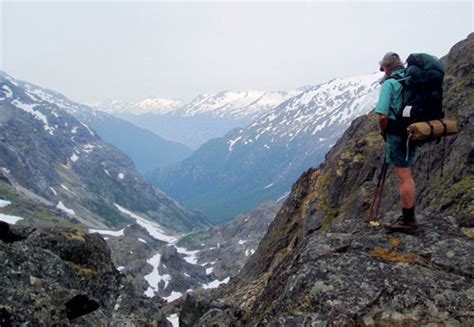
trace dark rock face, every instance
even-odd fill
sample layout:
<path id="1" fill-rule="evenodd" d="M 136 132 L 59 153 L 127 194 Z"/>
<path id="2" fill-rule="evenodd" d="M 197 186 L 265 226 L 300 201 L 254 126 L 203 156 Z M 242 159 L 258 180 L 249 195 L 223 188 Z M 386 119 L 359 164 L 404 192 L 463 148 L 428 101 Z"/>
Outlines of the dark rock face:
<path id="1" fill-rule="evenodd" d="M 58 228 L 35 229 L 11 225 L 10 233 L 16 236 L 16 240 L 12 242 L 0 242 L 0 294 L 0 319 L 2 326 L 10 324 L 14 326 L 24 324 L 36 326 L 45 325 L 57 325 L 66 326 L 71 325 L 92 326 L 127 323 L 137 324 L 160 323 L 167 324 L 160 311 L 163 303 L 160 299 L 148 299 L 134 293 L 132 287 L 116 269 L 112 263 L 109 250 L 104 240 L 96 234 L 90 235 L 77 230 Z"/>
<path id="2" fill-rule="evenodd" d="M 267 323 L 278 321 L 286 325 L 296 322 L 343 325 L 350 325 L 362 321 L 366 324 L 398 324 L 404 322 L 408 324 L 435 322 L 446 324 L 451 321 L 460 323 L 469 319 L 469 307 L 472 300 L 474 243 L 459 232 L 458 226 L 441 216 L 432 215 L 419 217 L 421 228 L 418 236 L 402 235 L 387 236 L 383 230 L 372 230 L 357 218 L 333 227 L 329 233 L 322 233 L 306 239 L 295 251 L 296 256 L 290 256 L 275 269 L 263 291 L 254 302 L 251 311 L 251 317 L 258 317 L 256 321 Z"/>
<path id="3" fill-rule="evenodd" d="M 188 327 L 195 326 L 203 327 L 208 326 L 224 327 L 234 325 L 236 321 L 246 322 L 248 318 L 246 312 L 239 308 L 213 299 L 208 292 L 207 292 L 201 290 L 192 294 L 188 294 L 184 300 L 181 307 L 180 326 Z"/>
<path id="4" fill-rule="evenodd" d="M 233 325 L 310 326 L 417 326 L 430 324 L 454 326 L 473 323 L 472 304 L 474 297 L 474 248 L 472 224 L 473 197 L 471 156 L 474 130 L 471 123 L 474 112 L 473 64 L 474 33 L 466 39 L 455 45 L 445 59 L 447 66 L 444 106 L 447 115 L 458 117 L 462 128 L 461 134 L 446 139 L 444 166 L 439 145 L 423 146 L 413 172 L 417 183 L 417 216 L 419 227 L 418 235 L 386 234 L 384 230 L 369 227 L 366 221 L 378 171 L 381 165 L 384 145 L 377 132 L 376 118 L 371 115 L 357 119 L 329 153 L 324 164 L 303 174 L 293 187 L 289 197 L 270 226 L 258 249 L 235 279 L 212 295 L 212 300 L 240 308 L 248 313 L 248 321 L 231 315 L 222 316 L 221 321 L 230 320 Z M 393 174 L 388 178 L 382 203 L 383 221 L 390 221 L 396 217 L 399 210 L 398 188 Z M 212 307 L 207 313 L 197 318 L 198 324 L 204 324 Z M 426 167 L 430 168 L 430 179 L 426 180 Z"/>

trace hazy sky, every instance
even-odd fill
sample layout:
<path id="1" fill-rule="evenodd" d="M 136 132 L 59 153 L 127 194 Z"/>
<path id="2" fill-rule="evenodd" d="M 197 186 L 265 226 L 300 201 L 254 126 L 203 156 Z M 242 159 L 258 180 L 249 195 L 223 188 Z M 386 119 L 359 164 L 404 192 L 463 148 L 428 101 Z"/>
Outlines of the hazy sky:
<path id="1" fill-rule="evenodd" d="M 411 52 L 427 52 L 440 56 L 446 54 L 450 47 L 473 31 L 473 1 L 416 2 L 199 2 L 11 2 L 0 0 L 1 22 L 0 67 L 12 76 L 58 91 L 75 100 L 89 103 L 106 99 L 136 100 L 151 96 L 176 98 L 186 101 L 201 93 L 212 93 L 224 90 L 260 89 L 289 90 L 339 77 L 367 74 L 376 71 L 378 61 L 386 51 L 396 51 L 404 58 Z"/>

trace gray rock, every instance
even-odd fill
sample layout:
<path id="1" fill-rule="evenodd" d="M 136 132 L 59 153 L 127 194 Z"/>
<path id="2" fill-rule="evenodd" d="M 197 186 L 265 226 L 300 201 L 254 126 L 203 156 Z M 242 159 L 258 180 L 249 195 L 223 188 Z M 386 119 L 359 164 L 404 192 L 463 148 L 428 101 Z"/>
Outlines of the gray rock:
<path id="1" fill-rule="evenodd" d="M 0 259 L 3 264 L 0 267 L 0 322 L 4 324 L 34 326 L 52 325 L 65 326 L 73 325 L 84 326 L 113 325 L 111 326 L 158 325 L 168 326 L 168 323 L 161 312 L 164 302 L 158 298 L 150 299 L 136 293 L 130 283 L 117 271 L 112 262 L 109 249 L 103 239 L 97 235 L 90 235 L 78 230 L 61 228 L 32 229 L 12 225 L 11 233 L 26 236 L 11 243 L 0 241 Z"/>

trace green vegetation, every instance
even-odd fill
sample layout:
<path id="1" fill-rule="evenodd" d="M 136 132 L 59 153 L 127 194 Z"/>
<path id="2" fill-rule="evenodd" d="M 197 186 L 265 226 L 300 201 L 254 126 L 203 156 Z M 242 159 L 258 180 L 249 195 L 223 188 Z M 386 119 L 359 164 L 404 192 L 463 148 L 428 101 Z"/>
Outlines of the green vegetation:
<path id="1" fill-rule="evenodd" d="M 197 242 L 200 243 L 208 240 L 212 238 L 212 236 L 209 232 L 205 231 L 200 231 L 198 232 L 186 235 L 177 242 L 177 246 L 182 247 L 186 247 L 192 244 Z"/>
<path id="2" fill-rule="evenodd" d="M 85 233 L 81 231 L 77 230 L 72 230 L 68 231 L 62 231 L 61 234 L 62 235 L 67 239 L 70 240 L 76 240 L 80 241 L 85 242 Z"/>
<path id="3" fill-rule="evenodd" d="M 0 195 L 11 202 L 13 204 L 1 209 L 1 212 L 5 214 L 17 216 L 25 218 L 16 223 L 21 225 L 40 226 L 60 226 L 82 230 L 84 230 L 84 226 L 77 222 L 77 223 L 65 217 L 59 216 L 46 207 L 40 206 L 38 203 L 27 200 L 24 196 L 19 195 L 13 187 L 4 182 L 0 181 Z"/>
<path id="4" fill-rule="evenodd" d="M 121 223 L 125 221 L 124 217 L 118 212 L 118 210 L 110 206 L 105 203 L 94 200 L 88 200 L 85 205 L 89 210 L 101 217 L 114 226 L 116 226 Z"/>
<path id="5" fill-rule="evenodd" d="M 80 279 L 89 279 L 95 276 L 97 274 L 93 270 L 89 268 L 85 268 L 78 265 L 74 263 L 70 262 L 69 262 L 72 266 L 75 273 Z"/>

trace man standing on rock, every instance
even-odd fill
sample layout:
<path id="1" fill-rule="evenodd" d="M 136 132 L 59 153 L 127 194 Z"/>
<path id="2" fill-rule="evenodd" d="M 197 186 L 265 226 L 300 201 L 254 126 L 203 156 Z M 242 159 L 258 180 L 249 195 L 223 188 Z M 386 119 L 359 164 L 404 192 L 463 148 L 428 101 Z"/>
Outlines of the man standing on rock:
<path id="1" fill-rule="evenodd" d="M 410 167 L 412 166 L 415 160 L 415 147 L 410 145 L 409 152 L 406 145 L 407 137 L 390 133 L 389 122 L 394 123 L 397 117 L 402 117 L 404 108 L 403 99 L 403 87 L 398 80 L 405 77 L 405 68 L 398 54 L 389 51 L 380 62 L 380 70 L 385 72 L 384 81 L 381 89 L 380 96 L 375 111 L 378 115 L 379 126 L 382 136 L 386 142 L 386 163 L 394 165 L 394 169 L 398 179 L 399 185 L 399 189 L 402 205 L 402 215 L 393 223 L 385 226 L 388 232 L 413 232 L 417 228 L 414 211 L 415 199 L 415 184 Z"/>

